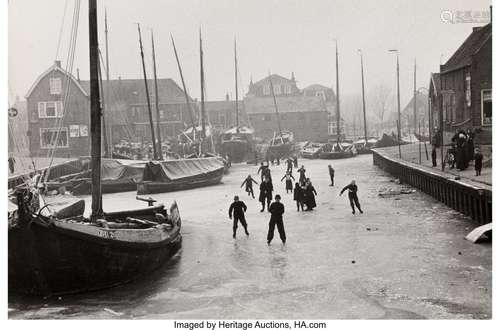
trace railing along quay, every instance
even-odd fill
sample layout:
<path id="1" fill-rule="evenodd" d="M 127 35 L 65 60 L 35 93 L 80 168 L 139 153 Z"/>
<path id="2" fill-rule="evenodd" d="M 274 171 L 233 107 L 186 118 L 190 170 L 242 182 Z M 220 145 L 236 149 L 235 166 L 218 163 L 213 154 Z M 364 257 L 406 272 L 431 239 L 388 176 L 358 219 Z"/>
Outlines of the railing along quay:
<path id="1" fill-rule="evenodd" d="M 405 161 L 392 159 L 373 149 L 373 163 L 383 170 L 389 173 L 399 179 L 401 183 L 406 183 L 416 188 L 440 201 L 450 207 L 470 217 L 480 225 L 492 222 L 492 193 L 491 189 L 482 189 L 458 180 L 454 180 L 412 165 L 412 164 Z"/>

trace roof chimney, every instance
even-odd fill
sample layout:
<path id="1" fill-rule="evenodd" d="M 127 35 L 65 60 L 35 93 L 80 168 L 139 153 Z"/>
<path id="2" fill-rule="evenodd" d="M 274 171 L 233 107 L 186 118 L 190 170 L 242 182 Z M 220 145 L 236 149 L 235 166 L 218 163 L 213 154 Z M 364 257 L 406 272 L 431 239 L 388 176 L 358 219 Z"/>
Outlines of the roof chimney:
<path id="1" fill-rule="evenodd" d="M 60 60 L 56 60 L 55 63 L 56 67 L 61 68 L 61 61 Z"/>

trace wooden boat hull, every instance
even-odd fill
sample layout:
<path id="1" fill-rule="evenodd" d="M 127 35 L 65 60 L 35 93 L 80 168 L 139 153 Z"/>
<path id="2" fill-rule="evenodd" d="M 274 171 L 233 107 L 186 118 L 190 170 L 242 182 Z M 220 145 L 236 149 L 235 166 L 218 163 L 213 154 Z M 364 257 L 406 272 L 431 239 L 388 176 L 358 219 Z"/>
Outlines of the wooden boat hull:
<path id="1" fill-rule="evenodd" d="M 246 141 L 240 140 L 229 140 L 222 142 L 222 148 L 223 154 L 228 154 L 231 158 L 231 163 L 240 163 L 246 161 L 250 156 L 254 156 L 252 154 L 252 148 L 250 143 Z"/>
<path id="2" fill-rule="evenodd" d="M 118 230 L 103 228 L 91 225 L 76 225 L 70 222 L 53 223 L 48 225 L 35 220 L 28 226 L 9 229 L 8 236 L 9 249 L 8 254 L 8 278 L 9 292 L 43 296 L 60 295 L 99 290 L 123 284 L 139 278 L 155 270 L 165 263 L 181 247 L 180 217 L 177 228 L 167 233 L 154 228 L 137 231 L 133 230 Z M 155 212 L 153 207 L 145 210 L 120 212 L 120 215 L 138 215 Z M 142 238 L 149 234 L 153 238 L 149 241 Z M 130 239 L 124 239 L 124 235 L 130 235 Z"/>
<path id="3" fill-rule="evenodd" d="M 341 159 L 353 157 L 357 154 L 355 154 L 351 152 L 323 152 L 319 154 L 319 158 L 322 159 Z"/>
<path id="4" fill-rule="evenodd" d="M 178 180 L 173 180 L 169 182 L 143 181 L 143 182 L 137 183 L 137 195 L 151 194 L 162 193 L 196 188 L 208 186 L 213 185 L 220 183 L 224 174 L 225 167 L 220 168 L 222 169 L 205 174 Z"/>

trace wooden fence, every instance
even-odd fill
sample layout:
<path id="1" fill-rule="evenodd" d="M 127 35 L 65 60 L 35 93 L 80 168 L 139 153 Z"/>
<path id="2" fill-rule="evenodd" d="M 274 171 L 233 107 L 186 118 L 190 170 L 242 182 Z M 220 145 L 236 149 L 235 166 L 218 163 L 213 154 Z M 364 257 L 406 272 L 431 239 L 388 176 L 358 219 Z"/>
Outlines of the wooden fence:
<path id="1" fill-rule="evenodd" d="M 374 150 L 373 153 L 373 161 L 375 165 L 399 179 L 403 183 L 408 184 L 416 188 L 442 202 L 448 206 L 470 217 L 480 225 L 492 222 L 492 193 L 491 189 L 482 189 L 457 180 L 452 180 L 435 173 L 417 167 L 405 161 L 391 159 Z"/>

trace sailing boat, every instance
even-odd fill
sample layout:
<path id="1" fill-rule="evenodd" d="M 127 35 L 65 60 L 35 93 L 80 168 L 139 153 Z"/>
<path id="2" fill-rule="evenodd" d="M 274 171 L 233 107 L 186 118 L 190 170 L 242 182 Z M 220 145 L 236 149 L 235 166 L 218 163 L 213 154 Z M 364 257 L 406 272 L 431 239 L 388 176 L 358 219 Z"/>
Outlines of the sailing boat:
<path id="1" fill-rule="evenodd" d="M 340 111 L 339 88 L 339 80 L 338 57 L 338 47 L 336 41 L 336 105 L 337 137 L 337 141 L 333 143 L 328 143 L 325 147 L 319 154 L 319 159 L 336 159 L 347 158 L 352 157 L 357 155 L 357 151 L 354 145 L 347 143 L 348 142 L 341 143 L 340 118 Z"/>
<path id="2" fill-rule="evenodd" d="M 231 162 L 237 163 L 245 161 L 254 156 L 254 129 L 248 126 L 240 125 L 238 103 L 239 102 L 238 95 L 238 71 L 236 47 L 236 39 L 234 43 L 235 79 L 235 90 L 236 100 L 235 104 L 236 124 L 235 126 L 224 131 L 221 137 L 221 143 L 223 154 L 230 156 Z"/>
<path id="3" fill-rule="evenodd" d="M 278 133 L 274 132 L 273 137 L 269 142 L 266 154 L 266 159 L 281 159 L 290 155 L 293 151 L 294 144 L 293 143 L 294 137 L 292 132 L 281 129 L 280 119 L 274 88 L 272 82 L 271 74 L 269 72 L 269 78 L 270 88 L 274 103 L 277 121 L 278 127 Z"/>
<path id="4" fill-rule="evenodd" d="M 50 206 L 42 201 L 35 187 L 17 190 L 15 194 L 18 209 L 10 211 L 9 224 L 8 268 L 9 276 L 9 291 L 42 296 L 48 296 L 98 290 L 126 283 L 150 273 L 161 266 L 180 248 L 182 239 L 180 232 L 181 221 L 177 205 L 174 201 L 169 211 L 162 205 L 152 206 L 154 200 L 147 199 L 149 206 L 143 209 L 106 213 L 102 211 L 101 176 L 101 116 L 98 75 L 97 22 L 96 0 L 89 0 L 89 19 L 91 98 L 92 210 L 89 218 L 83 216 L 85 205 L 84 201 L 80 201 L 56 212 L 50 210 Z"/>

